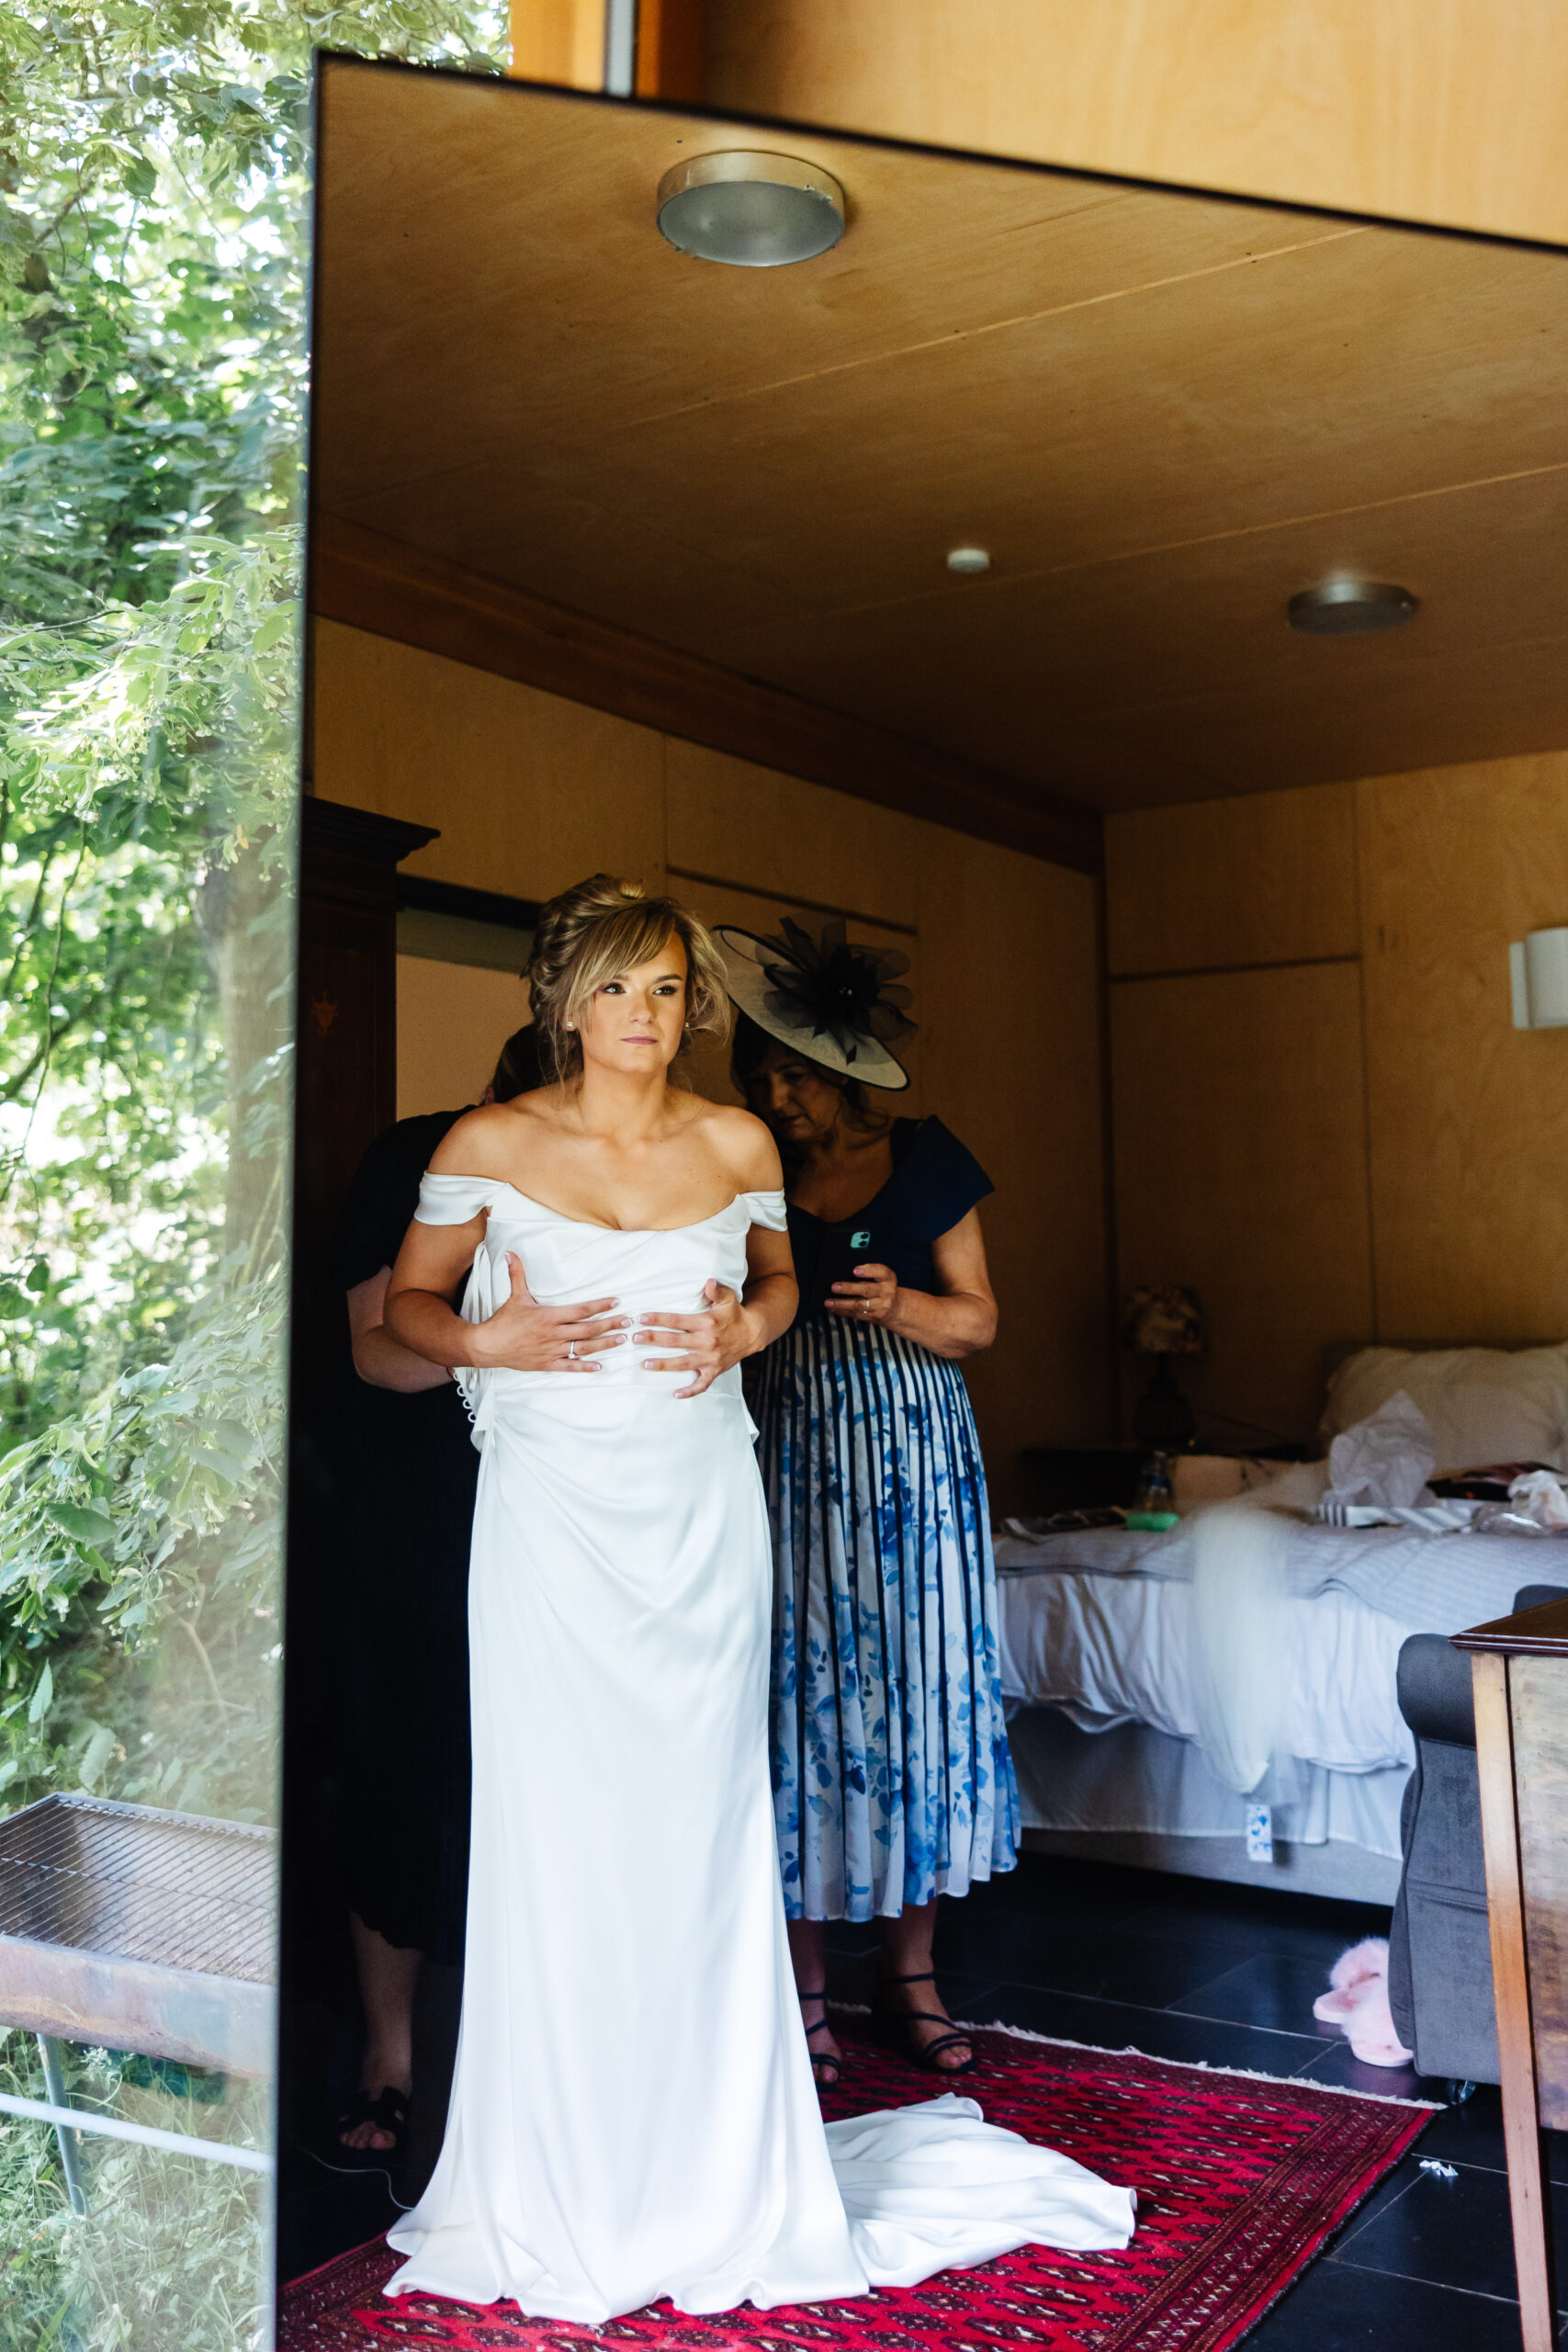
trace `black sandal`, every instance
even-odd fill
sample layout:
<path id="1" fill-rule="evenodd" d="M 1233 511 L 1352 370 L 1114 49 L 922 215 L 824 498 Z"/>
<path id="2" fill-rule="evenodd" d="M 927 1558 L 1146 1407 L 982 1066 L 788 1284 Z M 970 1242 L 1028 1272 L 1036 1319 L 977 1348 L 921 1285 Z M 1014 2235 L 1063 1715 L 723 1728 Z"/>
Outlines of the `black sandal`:
<path id="1" fill-rule="evenodd" d="M 375 2095 L 358 2089 L 345 2112 L 338 2118 L 333 2129 L 337 2157 L 374 2167 L 398 2164 L 403 2157 L 407 2134 L 409 2096 L 389 2084 Z M 392 2146 L 384 2148 L 352 2147 L 345 2144 L 343 2134 L 367 2123 L 392 2136 Z"/>
<path id="2" fill-rule="evenodd" d="M 873 1999 L 872 2022 L 887 2037 L 902 2046 L 903 2053 L 923 2069 L 942 2077 L 955 2077 L 971 2072 L 977 2063 L 972 2033 L 955 2029 L 922 2043 L 911 2030 L 921 2021 L 951 2025 L 951 2020 L 933 2013 L 890 2008 L 879 1996 L 882 1986 L 935 1981 L 935 1970 L 904 1976 L 886 1976 L 877 1973 L 878 1997 Z M 969 2057 L 948 2066 L 935 2063 L 941 2051 L 961 2044 L 969 2049 Z"/>
<path id="3" fill-rule="evenodd" d="M 837 2086 L 842 2072 L 842 2060 L 828 2052 L 809 2052 L 810 2062 L 815 2081 L 819 2091 L 829 2091 Z M 824 2016 L 817 2024 L 804 2029 L 807 2042 L 816 2034 L 830 2030 L 830 2023 L 826 2014 L 827 1996 L 825 1987 L 811 1994 L 796 1993 L 800 2002 L 820 2001 L 824 2007 Z M 818 2068 L 831 2069 L 830 2075 L 825 2075 L 818 2072 Z"/>

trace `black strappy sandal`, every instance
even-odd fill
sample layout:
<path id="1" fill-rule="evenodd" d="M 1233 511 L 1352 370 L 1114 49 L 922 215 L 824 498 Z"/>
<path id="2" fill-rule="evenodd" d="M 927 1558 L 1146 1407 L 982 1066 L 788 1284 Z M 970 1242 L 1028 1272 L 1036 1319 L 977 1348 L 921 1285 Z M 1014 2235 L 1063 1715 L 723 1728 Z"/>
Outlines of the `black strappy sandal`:
<path id="1" fill-rule="evenodd" d="M 842 2060 L 828 2052 L 809 2052 L 815 2083 L 820 2091 L 834 2089 L 840 2078 L 842 2068 Z M 812 2037 L 831 2028 L 826 2013 L 827 1995 L 825 1985 L 821 1990 L 811 1993 L 796 1993 L 800 2002 L 819 2001 L 824 2007 L 824 2016 L 817 2024 L 803 2029 L 808 2044 Z M 818 2072 L 819 2068 L 831 2070 L 828 2075 Z"/>
<path id="2" fill-rule="evenodd" d="M 355 2093 L 347 2109 L 336 2120 L 333 2128 L 335 2158 L 356 2169 L 361 2166 L 378 2168 L 400 2163 L 406 2149 L 409 2096 L 389 2084 L 374 2096 L 362 2089 Z M 365 2123 L 391 2135 L 393 2145 L 382 2148 L 347 2146 L 342 2135 Z"/>
<path id="3" fill-rule="evenodd" d="M 923 2069 L 944 2078 L 966 2075 L 977 2064 L 972 2033 L 955 2029 L 922 2043 L 911 2030 L 917 2023 L 925 2022 L 951 2025 L 951 2020 L 933 2013 L 892 2008 L 879 1996 L 882 1986 L 934 1982 L 935 1970 L 902 1976 L 877 1975 L 877 1996 L 874 2000 L 872 2013 L 874 2025 L 902 2048 L 903 2053 Z M 961 2044 L 969 2049 L 969 2057 L 958 2063 L 944 2066 L 935 2063 L 941 2051 Z"/>

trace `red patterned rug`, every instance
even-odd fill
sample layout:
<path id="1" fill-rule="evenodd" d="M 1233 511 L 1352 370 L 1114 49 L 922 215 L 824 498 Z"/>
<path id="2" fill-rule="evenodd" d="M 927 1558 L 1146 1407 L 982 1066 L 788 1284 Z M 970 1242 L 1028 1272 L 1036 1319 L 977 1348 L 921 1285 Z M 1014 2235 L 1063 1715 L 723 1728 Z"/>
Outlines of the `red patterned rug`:
<path id="1" fill-rule="evenodd" d="M 480 2310 L 419 2293 L 389 2301 L 379 2292 L 398 2261 L 380 2239 L 344 2256 L 282 2290 L 276 2352 L 576 2352 L 586 2346 L 623 2352 L 997 2352 L 1003 2345 L 1063 2352 L 1227 2352 L 1254 2324 L 1420 2133 L 1429 2109 L 990 2030 L 976 2035 L 980 2064 L 955 2087 L 978 2099 L 988 2120 L 1059 2149 L 1139 2195 L 1137 2233 L 1125 2252 L 1083 2256 L 1031 2245 L 971 2271 L 949 2271 L 913 2290 L 881 2290 L 846 2303 L 687 2318 L 660 2304 L 598 2327 L 523 2318 L 510 2303 Z M 878 2048 L 846 2036 L 853 2062 L 824 2110 L 833 2117 L 931 2097 L 932 2078 Z"/>

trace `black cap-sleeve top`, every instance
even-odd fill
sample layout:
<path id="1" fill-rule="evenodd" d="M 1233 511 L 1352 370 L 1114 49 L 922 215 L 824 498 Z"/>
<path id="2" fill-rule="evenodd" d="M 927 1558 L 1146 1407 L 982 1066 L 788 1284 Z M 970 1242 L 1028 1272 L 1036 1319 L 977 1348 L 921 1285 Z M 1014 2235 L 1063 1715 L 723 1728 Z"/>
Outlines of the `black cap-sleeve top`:
<path id="1" fill-rule="evenodd" d="M 875 1261 L 890 1267 L 901 1286 L 932 1292 L 937 1284 L 931 1246 L 994 1190 L 991 1181 L 970 1152 L 936 1116 L 896 1119 L 889 1137 L 894 1170 L 879 1193 L 852 1216 L 829 1222 L 791 1203 L 788 1209 L 788 1227 L 800 1295 L 797 1322 L 823 1314 L 832 1282 L 848 1278 L 854 1262 Z"/>

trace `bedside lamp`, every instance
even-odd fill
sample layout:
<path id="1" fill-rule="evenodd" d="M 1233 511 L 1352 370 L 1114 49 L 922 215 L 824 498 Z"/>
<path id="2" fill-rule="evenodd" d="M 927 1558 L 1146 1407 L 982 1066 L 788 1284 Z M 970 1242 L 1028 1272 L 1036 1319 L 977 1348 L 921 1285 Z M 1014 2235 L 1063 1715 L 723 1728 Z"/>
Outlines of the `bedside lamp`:
<path id="1" fill-rule="evenodd" d="M 1206 1329 L 1201 1308 L 1192 1291 L 1173 1284 L 1135 1289 L 1127 1302 L 1122 1333 L 1123 1346 L 1156 1358 L 1155 1371 L 1133 1414 L 1132 1433 L 1136 1442 L 1155 1447 L 1186 1447 L 1193 1442 L 1197 1425 L 1193 1408 L 1179 1388 L 1170 1368 L 1171 1356 L 1201 1354 L 1206 1345 Z"/>

